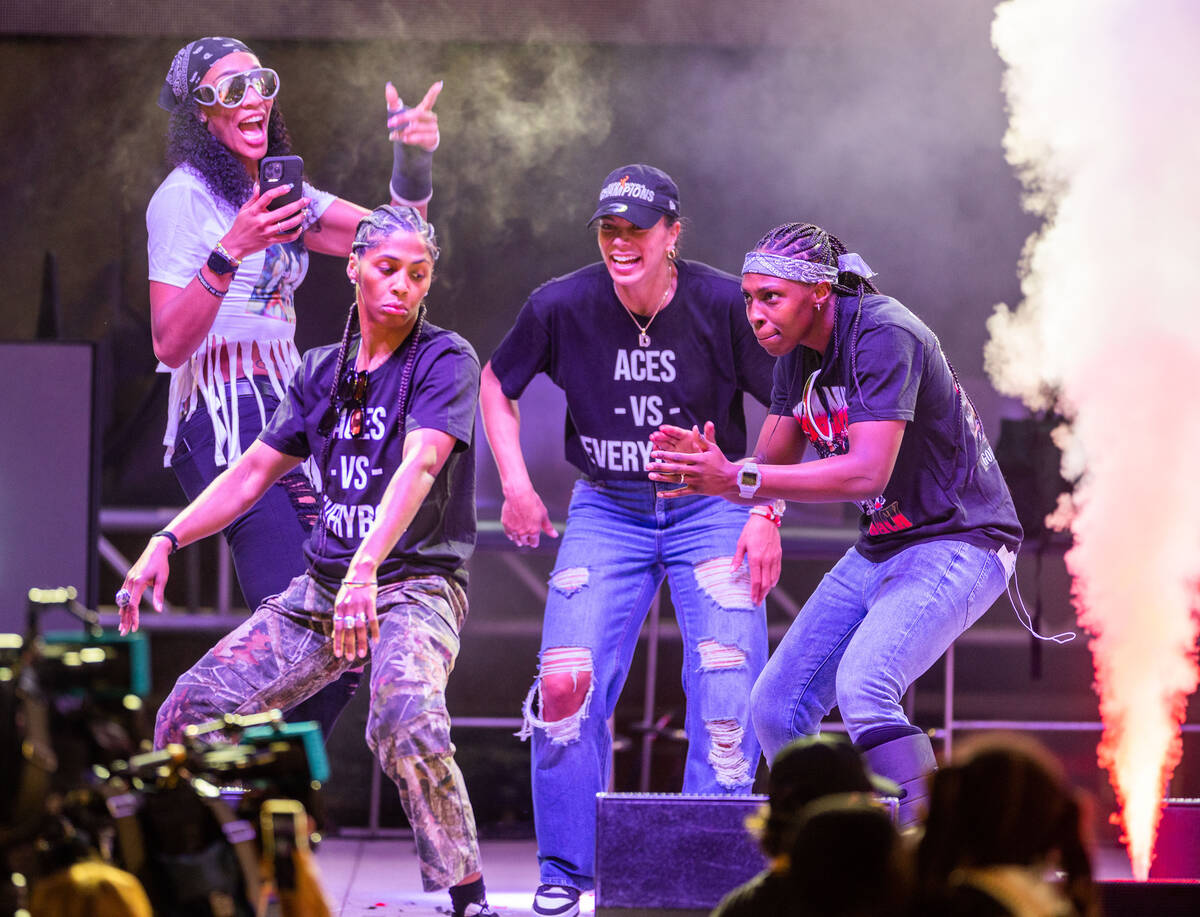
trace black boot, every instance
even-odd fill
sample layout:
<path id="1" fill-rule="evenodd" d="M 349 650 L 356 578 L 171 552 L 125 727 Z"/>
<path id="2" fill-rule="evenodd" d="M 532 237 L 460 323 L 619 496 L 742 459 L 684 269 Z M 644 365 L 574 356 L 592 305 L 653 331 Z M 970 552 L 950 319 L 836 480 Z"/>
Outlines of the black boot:
<path id="1" fill-rule="evenodd" d="M 927 813 L 929 792 L 928 778 L 936 769 L 937 764 L 930 740 L 926 734 L 919 732 L 889 740 L 866 750 L 863 754 L 871 770 L 896 782 L 901 788 L 898 822 L 901 830 L 920 823 Z"/>

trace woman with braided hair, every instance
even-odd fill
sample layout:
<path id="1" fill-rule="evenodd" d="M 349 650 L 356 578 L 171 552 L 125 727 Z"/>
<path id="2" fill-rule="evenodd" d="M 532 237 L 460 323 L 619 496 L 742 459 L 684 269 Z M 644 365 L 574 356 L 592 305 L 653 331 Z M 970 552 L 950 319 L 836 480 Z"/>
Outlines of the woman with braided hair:
<path id="1" fill-rule="evenodd" d="M 347 269 L 356 297 L 340 344 L 309 350 L 273 417 L 255 443 L 148 545 L 125 579 L 121 632 L 137 629 L 140 595 L 151 588 L 155 611 L 161 608 L 172 548 L 220 531 L 306 458 L 317 456 L 322 485 L 318 520 L 304 547 L 308 569 L 279 594 L 271 597 L 179 679 L 156 717 L 155 744 L 181 741 L 186 726 L 222 716 L 291 708 L 351 668 L 371 660 L 367 739 L 385 771 L 397 784 L 405 811 L 416 835 L 425 890 L 450 887 L 455 914 L 487 914 L 472 810 L 454 757 L 444 691 L 459 648 L 459 632 L 467 612 L 465 565 L 475 544 L 474 423 L 479 381 L 479 359 L 466 339 L 425 320 L 425 302 L 438 252 L 433 229 L 415 208 L 386 205 L 359 222 Z"/>
<path id="2" fill-rule="evenodd" d="M 801 502 L 853 501 L 861 507 L 860 537 L 824 578 L 784 636 L 755 685 L 752 698 L 753 722 L 768 758 L 797 736 L 815 734 L 835 703 L 850 734 L 874 771 L 902 785 L 901 822 L 909 825 L 921 817 L 927 792 L 924 782 L 936 763 L 928 736 L 908 721 L 900 701 L 907 689 L 1004 592 L 1023 535 L 1008 491 L 978 418 L 933 332 L 901 303 L 878 292 L 866 263 L 834 236 L 813 224 L 791 223 L 772 229 L 744 258 L 742 286 L 749 321 L 761 346 L 776 358 L 772 404 L 750 461 L 735 465 L 716 448 L 713 425 L 692 431 L 683 448 L 685 430 L 667 429 L 660 440 L 651 469 L 654 480 L 683 480 L 686 485 L 661 497 L 705 492 L 739 502 L 778 498 Z M 815 447 L 819 460 L 800 463 L 807 443 Z"/>

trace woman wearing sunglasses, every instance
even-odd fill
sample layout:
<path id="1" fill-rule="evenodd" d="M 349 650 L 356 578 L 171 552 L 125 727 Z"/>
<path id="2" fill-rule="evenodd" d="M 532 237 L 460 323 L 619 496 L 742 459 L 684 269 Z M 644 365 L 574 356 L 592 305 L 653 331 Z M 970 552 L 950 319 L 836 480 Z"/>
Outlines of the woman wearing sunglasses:
<path id="1" fill-rule="evenodd" d="M 348 258 L 356 226 L 366 209 L 304 183 L 298 200 L 271 208 L 291 188 L 284 184 L 259 193 L 259 162 L 264 156 L 290 154 L 289 137 L 275 100 L 280 80 L 244 43 L 232 38 L 207 37 L 188 43 L 175 56 L 157 101 L 170 113 L 166 156 L 173 169 L 155 193 L 147 210 L 151 326 L 159 371 L 171 373 L 164 462 L 172 466 L 188 499 L 193 499 L 253 442 L 275 409 L 300 361 L 295 344 L 294 293 L 306 274 L 309 250 Z M 300 548 L 313 524 L 317 503 L 308 478 L 299 468 L 283 478 L 258 504 L 226 529 L 240 586 L 249 609 L 282 590 L 305 566 Z M 391 194 L 393 201 L 411 204 L 424 214 L 432 191 L 430 163 L 440 135 L 432 107 L 442 85 L 438 82 L 415 109 L 404 109 L 391 83 L 387 84 L 388 127 L 395 145 Z M 318 720 L 327 733 L 354 686 L 353 677 L 295 715 Z"/>

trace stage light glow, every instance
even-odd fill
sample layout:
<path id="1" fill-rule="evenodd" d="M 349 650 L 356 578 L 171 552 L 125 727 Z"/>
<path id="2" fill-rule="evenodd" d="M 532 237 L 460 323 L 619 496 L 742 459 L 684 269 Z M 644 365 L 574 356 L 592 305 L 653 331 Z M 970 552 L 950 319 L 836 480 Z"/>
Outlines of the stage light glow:
<path id="1" fill-rule="evenodd" d="M 1197 585 L 1200 580 L 1200 517 L 1190 500 L 1200 446 L 1200 414 L 1190 402 L 1195 365 L 1200 364 L 1200 319 L 1192 265 L 1200 244 L 1200 184 L 1194 154 L 1200 146 L 1200 70 L 1193 50 L 1200 45 L 1200 6 L 1185 0 L 1009 0 L 997 6 L 992 39 L 1007 67 L 1004 86 L 1011 118 L 1004 148 L 1026 189 L 1026 207 L 1044 218 L 1041 230 L 1029 239 L 1021 268 L 1023 301 L 1015 311 L 1000 305 L 990 321 L 986 366 L 997 389 L 1038 408 L 1056 405 L 1069 421 L 1059 432 L 1065 474 L 1078 483 L 1059 518 L 1070 527 L 1075 544 L 1066 557 L 1079 621 L 1090 633 L 1103 733 L 1098 753 L 1117 794 L 1119 818 L 1135 878 L 1147 879 L 1164 796 L 1181 751 L 1180 729 L 1188 696 L 1196 689 Z"/>

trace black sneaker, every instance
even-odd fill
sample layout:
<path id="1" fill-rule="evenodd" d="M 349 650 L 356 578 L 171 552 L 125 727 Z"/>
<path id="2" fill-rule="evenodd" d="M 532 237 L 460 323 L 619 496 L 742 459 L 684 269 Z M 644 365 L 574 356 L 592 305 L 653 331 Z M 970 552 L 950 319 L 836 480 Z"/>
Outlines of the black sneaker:
<path id="1" fill-rule="evenodd" d="M 581 894 L 580 890 L 571 887 L 547 884 L 539 885 L 534 897 L 532 912 L 539 917 L 574 917 L 580 913 L 579 900 Z"/>

